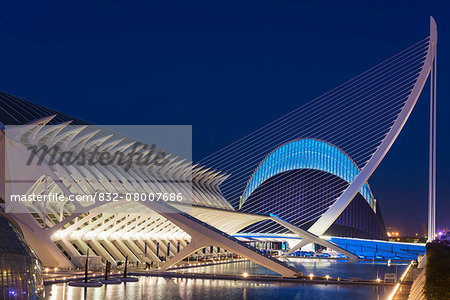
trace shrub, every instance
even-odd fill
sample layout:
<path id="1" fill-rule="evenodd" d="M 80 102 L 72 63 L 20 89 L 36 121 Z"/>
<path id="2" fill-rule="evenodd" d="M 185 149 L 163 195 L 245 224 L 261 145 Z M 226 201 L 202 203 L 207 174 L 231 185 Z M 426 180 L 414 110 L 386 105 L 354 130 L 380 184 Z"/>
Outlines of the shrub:
<path id="1" fill-rule="evenodd" d="M 450 299 L 450 246 L 445 245 L 435 241 L 426 245 L 427 264 L 425 274 L 426 281 L 424 287 L 424 295 L 427 300 L 435 300 Z"/>

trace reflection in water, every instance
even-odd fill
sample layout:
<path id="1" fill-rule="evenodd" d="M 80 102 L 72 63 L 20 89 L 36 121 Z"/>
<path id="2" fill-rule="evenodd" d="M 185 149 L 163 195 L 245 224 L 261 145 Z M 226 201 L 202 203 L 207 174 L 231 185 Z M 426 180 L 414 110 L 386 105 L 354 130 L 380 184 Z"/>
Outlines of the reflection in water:
<path id="1" fill-rule="evenodd" d="M 56 284 L 46 288 L 46 299 L 84 299 L 88 300 L 107 299 L 115 300 L 140 299 L 213 299 L 221 300 L 242 299 L 339 299 L 347 300 L 356 299 L 385 299 L 393 287 L 334 285 L 244 281 L 174 278 L 152 277 L 141 277 L 139 282 L 85 289 L 67 286 L 67 284 Z M 395 273 L 395 267 L 387 267 L 386 265 L 369 263 L 352 263 L 327 260 L 296 260 L 292 262 L 299 268 L 306 272 L 318 275 L 324 275 L 328 274 L 333 277 L 338 277 L 333 274 L 339 274 L 344 277 L 375 278 L 377 269 L 380 273 L 380 278 L 384 272 Z M 241 262 L 237 263 L 193 268 L 189 270 L 194 272 L 235 273 L 240 274 L 244 272 L 251 274 L 274 274 L 269 270 L 250 262 Z M 398 273 L 402 273 L 404 266 L 399 266 Z"/>
<path id="2" fill-rule="evenodd" d="M 192 279 L 172 279 L 153 277 L 140 277 L 140 282 L 114 285 L 98 288 L 88 288 L 85 296 L 83 288 L 69 287 L 64 284 L 57 284 L 48 288 L 47 293 L 48 299 L 84 299 L 89 300 L 106 299 L 116 300 L 139 299 L 186 299 L 190 300 L 207 299 L 229 300 L 234 299 L 317 299 L 341 299 L 345 300 L 358 299 L 384 299 L 392 289 L 391 287 L 353 286 L 325 285 L 269 282 L 258 282 Z"/>
<path id="3" fill-rule="evenodd" d="M 307 259 L 309 258 L 290 258 L 287 262 L 306 275 L 311 274 L 318 276 L 324 276 L 328 275 L 333 278 L 341 277 L 342 278 L 358 278 L 370 280 L 375 280 L 378 276 L 383 279 L 385 273 L 398 273 L 399 277 L 406 268 L 408 264 L 394 265 L 387 266 L 386 262 L 382 263 L 366 262 L 349 262 L 345 260 Z M 230 264 L 213 265 L 209 266 L 182 269 L 187 272 L 221 274 L 241 274 L 245 272 L 252 275 L 279 275 L 268 269 L 249 261 L 243 261 Z"/>

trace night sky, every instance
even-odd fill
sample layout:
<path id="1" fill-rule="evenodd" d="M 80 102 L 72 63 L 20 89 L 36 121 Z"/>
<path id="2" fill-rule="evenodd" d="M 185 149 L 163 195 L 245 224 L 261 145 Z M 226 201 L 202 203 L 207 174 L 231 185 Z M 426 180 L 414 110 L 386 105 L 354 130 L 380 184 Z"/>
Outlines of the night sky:
<path id="1" fill-rule="evenodd" d="M 1 69 L 0 76 L 0 90 L 16 95 L 97 124 L 193 124 L 193 158 L 197 160 L 225 146 L 351 78 L 427 36 L 429 31 L 429 16 L 434 15 L 438 25 L 438 167 L 437 226 L 450 226 L 450 159 L 449 155 L 450 111 L 450 6 L 443 1 L 393 1 L 364 4 L 359 1 L 333 1 L 308 4 L 292 1 L 226 1 L 221 4 L 211 1 L 200 2 L 192 1 L 29 1 L 17 1 L 0 6 Z M 369 181 L 380 204 L 386 225 L 397 227 L 401 233 L 421 233 L 421 222 L 426 223 L 427 214 L 428 146 L 428 85 L 407 124 L 389 153 Z"/>

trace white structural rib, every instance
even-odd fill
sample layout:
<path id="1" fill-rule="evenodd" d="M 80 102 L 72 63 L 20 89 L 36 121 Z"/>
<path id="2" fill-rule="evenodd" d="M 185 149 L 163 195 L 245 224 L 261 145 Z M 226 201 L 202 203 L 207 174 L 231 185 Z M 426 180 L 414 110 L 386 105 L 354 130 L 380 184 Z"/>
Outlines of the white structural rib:
<path id="1" fill-rule="evenodd" d="M 356 255 L 340 247 L 313 234 L 307 231 L 305 231 L 276 216 L 269 217 L 274 221 L 280 224 L 294 233 L 301 237 L 302 239 L 294 248 L 299 249 L 304 246 L 311 243 L 316 243 L 338 252 L 345 255 L 349 258 L 354 260 L 358 258 Z M 291 254 L 296 250 L 291 250 L 286 254 Z"/>
<path id="2" fill-rule="evenodd" d="M 348 205 L 372 174 L 387 153 L 398 136 L 412 111 L 420 95 L 428 77 L 433 67 L 435 56 L 432 45 L 436 45 L 437 41 L 437 29 L 435 21 L 431 16 L 430 21 L 430 44 L 425 61 L 416 83 L 409 96 L 404 106 L 393 125 L 380 145 L 371 158 L 353 181 L 335 202 L 308 230 L 315 235 L 322 235 L 329 228 Z"/>
<path id="3" fill-rule="evenodd" d="M 168 211 L 158 213 L 180 228 L 192 237 L 191 243 L 169 260 L 162 265 L 162 269 L 166 269 L 181 260 L 186 256 L 204 247 L 212 245 L 227 249 L 252 261 L 268 268 L 284 276 L 291 277 L 296 276 L 300 271 L 274 258 L 264 255 L 255 248 L 253 248 L 241 242 L 235 238 L 187 214 L 183 214 L 179 211 L 172 207 L 164 206 L 156 202 L 151 203 L 145 202 L 143 204 L 157 211 Z"/>

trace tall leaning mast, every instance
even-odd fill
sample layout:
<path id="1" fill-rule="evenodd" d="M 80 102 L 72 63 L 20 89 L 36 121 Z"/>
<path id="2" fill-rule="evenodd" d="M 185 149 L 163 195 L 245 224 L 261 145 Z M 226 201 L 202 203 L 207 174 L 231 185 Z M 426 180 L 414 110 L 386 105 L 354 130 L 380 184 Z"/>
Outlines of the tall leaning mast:
<path id="1" fill-rule="evenodd" d="M 432 66 L 430 70 L 430 108 L 429 131 L 429 176 L 428 199 L 428 242 L 434 241 L 435 237 L 436 197 L 436 88 L 437 54 L 437 28 L 436 23 L 433 17 L 430 17 L 430 44 L 432 56 Z"/>

